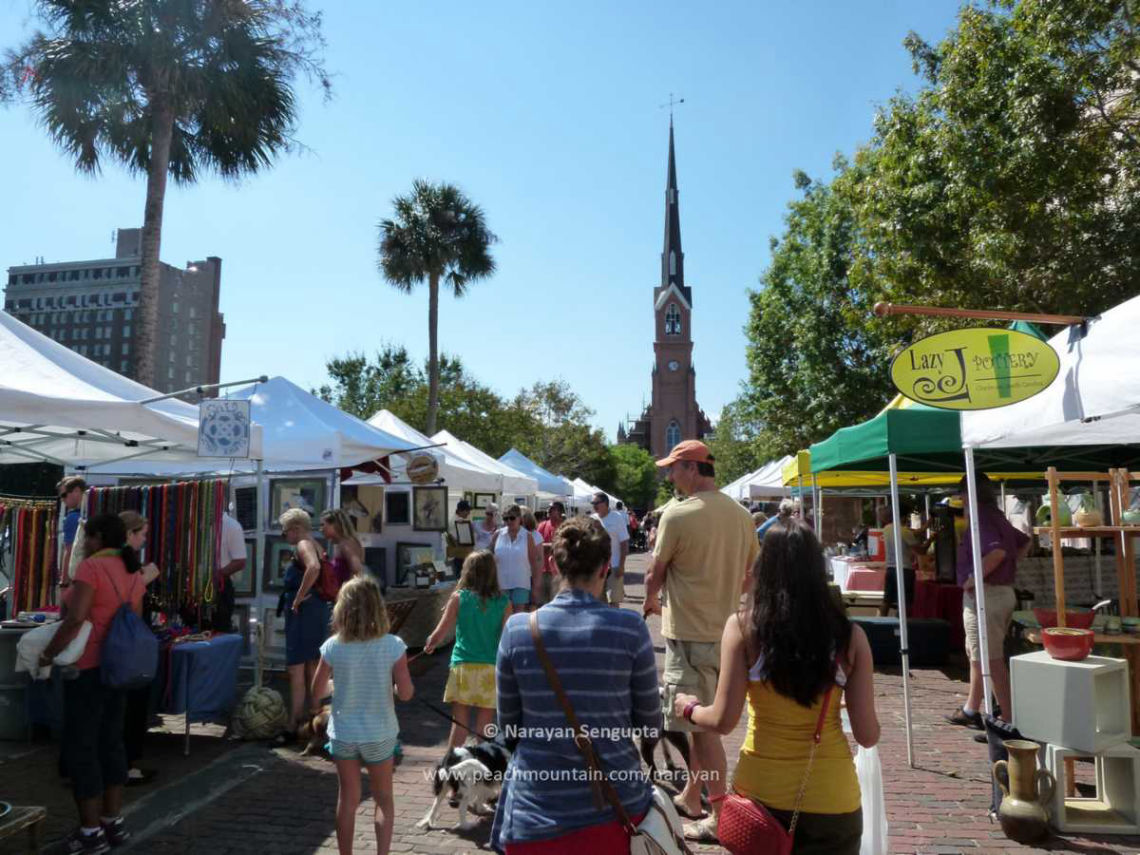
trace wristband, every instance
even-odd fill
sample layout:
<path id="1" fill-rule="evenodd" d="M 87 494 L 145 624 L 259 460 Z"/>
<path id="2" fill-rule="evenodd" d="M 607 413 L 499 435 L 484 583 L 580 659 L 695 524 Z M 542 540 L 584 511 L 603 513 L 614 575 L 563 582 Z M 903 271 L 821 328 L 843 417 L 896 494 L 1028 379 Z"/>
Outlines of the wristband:
<path id="1" fill-rule="evenodd" d="M 691 723 L 693 713 L 696 707 L 700 705 L 698 700 L 692 700 L 684 707 L 682 715 L 683 718 Z"/>

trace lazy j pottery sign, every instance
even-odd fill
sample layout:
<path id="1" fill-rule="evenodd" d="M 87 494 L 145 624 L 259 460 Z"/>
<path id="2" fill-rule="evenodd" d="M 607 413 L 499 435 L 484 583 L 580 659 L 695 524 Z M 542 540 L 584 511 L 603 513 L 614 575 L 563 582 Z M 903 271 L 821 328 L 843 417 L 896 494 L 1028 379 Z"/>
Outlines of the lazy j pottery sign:
<path id="1" fill-rule="evenodd" d="M 900 353 L 891 365 L 892 381 L 898 390 L 913 400 L 932 407 L 956 410 L 976 410 L 1003 407 L 1026 399 L 1046 389 L 1058 375 L 1060 363 L 1058 356 L 1048 344 L 1027 333 L 990 328 L 972 328 L 937 334 L 920 340 Z"/>

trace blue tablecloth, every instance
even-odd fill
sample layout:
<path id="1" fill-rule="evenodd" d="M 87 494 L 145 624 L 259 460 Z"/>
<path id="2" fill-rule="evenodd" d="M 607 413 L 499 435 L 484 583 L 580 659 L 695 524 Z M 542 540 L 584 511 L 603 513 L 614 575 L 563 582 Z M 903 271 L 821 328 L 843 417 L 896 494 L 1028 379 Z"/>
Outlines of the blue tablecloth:
<path id="1" fill-rule="evenodd" d="M 208 641 L 189 642 L 173 645 L 168 655 L 169 659 L 168 690 L 165 695 L 162 712 L 169 714 L 186 714 L 191 721 L 204 721 L 227 715 L 235 704 L 237 678 L 242 649 L 242 637 L 236 633 L 217 636 Z"/>

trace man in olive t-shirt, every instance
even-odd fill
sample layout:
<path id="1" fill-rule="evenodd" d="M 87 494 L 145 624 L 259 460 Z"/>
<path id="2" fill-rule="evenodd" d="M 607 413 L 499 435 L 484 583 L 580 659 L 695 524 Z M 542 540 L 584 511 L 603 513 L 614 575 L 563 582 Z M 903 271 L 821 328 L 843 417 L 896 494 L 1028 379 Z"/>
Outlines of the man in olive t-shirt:
<path id="1" fill-rule="evenodd" d="M 689 814 L 699 815 L 702 784 L 708 784 L 710 799 L 725 794 L 727 760 L 719 734 L 699 730 L 673 714 L 673 699 L 679 692 L 697 696 L 702 704 L 714 702 L 720 667 L 720 642 L 727 621 L 738 609 L 760 547 L 750 513 L 716 488 L 713 457 L 704 443 L 691 439 L 677 445 L 665 459 L 658 461 L 677 490 L 688 498 L 667 509 L 660 519 L 654 550 L 654 561 L 646 581 L 645 614 L 662 613 L 662 633 L 666 640 L 664 709 L 666 729 L 692 731 L 694 747 L 688 782 L 678 799 Z M 714 801 L 714 815 L 686 829 L 686 835 L 699 840 L 714 839 L 721 801 Z M 659 592 L 664 587 L 668 601 L 662 609 Z"/>

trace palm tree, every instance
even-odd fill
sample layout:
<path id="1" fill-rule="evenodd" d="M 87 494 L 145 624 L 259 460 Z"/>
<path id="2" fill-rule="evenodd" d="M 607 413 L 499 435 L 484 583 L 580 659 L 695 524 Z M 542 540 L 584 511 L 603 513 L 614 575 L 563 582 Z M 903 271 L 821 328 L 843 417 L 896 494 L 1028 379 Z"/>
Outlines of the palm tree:
<path id="1" fill-rule="evenodd" d="M 105 156 L 119 161 L 147 178 L 141 250 L 141 280 L 134 377 L 144 384 L 154 386 L 163 209 L 168 175 L 179 183 L 192 184 L 205 169 L 230 179 L 268 167 L 276 155 L 292 146 L 296 114 L 292 83 L 298 71 L 329 85 L 318 55 L 323 48 L 320 14 L 309 14 L 298 0 L 37 0 L 37 11 L 46 28 L 8 56 L 8 81 L 27 94 L 49 135 L 74 161 L 79 172 L 97 173 Z"/>
<path id="2" fill-rule="evenodd" d="M 379 270 L 389 283 L 404 293 L 411 293 L 416 285 L 426 280 L 429 288 L 429 399 L 425 430 L 429 436 L 435 433 L 439 398 L 438 316 L 440 281 L 445 279 L 457 298 L 464 295 L 470 282 L 490 276 L 495 270 L 495 263 L 488 248 L 498 239 L 487 227 L 482 209 L 471 201 L 454 185 L 416 180 L 409 195 L 396 197 L 393 202 L 396 217 L 380 222 Z"/>

